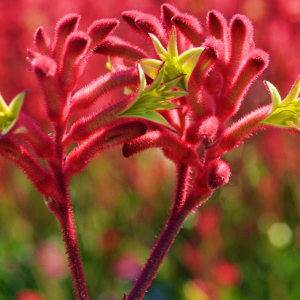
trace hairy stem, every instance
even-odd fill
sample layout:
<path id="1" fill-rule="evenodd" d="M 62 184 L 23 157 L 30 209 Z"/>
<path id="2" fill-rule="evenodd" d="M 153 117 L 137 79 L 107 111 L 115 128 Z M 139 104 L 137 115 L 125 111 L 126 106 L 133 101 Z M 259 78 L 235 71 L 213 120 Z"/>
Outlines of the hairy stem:
<path id="1" fill-rule="evenodd" d="M 69 204 L 69 200 L 68 202 L 67 208 L 63 215 L 59 220 L 62 229 L 63 239 L 64 240 L 69 262 L 69 266 L 71 270 L 71 273 L 76 295 L 77 300 L 88 300 L 89 298 L 87 287 L 85 282 L 85 278 L 82 261 L 81 259 L 75 224 L 71 206 Z"/>
<path id="2" fill-rule="evenodd" d="M 178 167 L 177 187 L 172 210 L 170 215 L 161 234 L 152 250 L 149 258 L 144 268 L 141 272 L 128 296 L 123 298 L 126 300 L 142 300 L 156 275 L 159 268 L 167 254 L 179 231 L 186 217 L 189 213 L 189 211 L 185 209 L 181 209 L 186 198 L 190 169 L 190 168 L 182 164 L 181 163 Z"/>
<path id="3" fill-rule="evenodd" d="M 59 209 L 55 209 L 53 212 L 59 222 L 61 227 L 66 250 L 68 257 L 69 265 L 75 290 L 77 300 L 89 300 L 89 297 L 83 268 L 77 236 L 73 212 L 72 213 L 71 200 L 68 194 L 68 185 L 69 183 L 63 171 L 64 161 L 64 152 L 65 150 L 62 142 L 66 127 L 66 123 L 55 125 L 55 143 L 56 149 L 54 157 L 48 160 L 48 163 L 52 170 L 58 183 L 58 187 L 63 197 L 62 201 L 59 204 Z"/>
<path id="4" fill-rule="evenodd" d="M 189 185 L 190 176 L 191 170 L 192 168 L 187 166 L 182 163 L 179 163 L 177 167 L 177 182 L 175 195 L 174 199 L 173 210 L 177 212 L 181 209 L 186 199 L 186 196 Z"/>

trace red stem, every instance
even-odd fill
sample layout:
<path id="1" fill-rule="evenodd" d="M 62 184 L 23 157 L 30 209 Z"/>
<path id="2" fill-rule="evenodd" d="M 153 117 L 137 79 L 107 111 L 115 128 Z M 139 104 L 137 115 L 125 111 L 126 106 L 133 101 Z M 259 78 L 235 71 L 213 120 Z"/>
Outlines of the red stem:
<path id="1" fill-rule="evenodd" d="M 163 260 L 166 256 L 180 229 L 189 211 L 185 210 L 181 210 L 177 213 L 171 213 L 169 218 L 162 233 L 153 248 L 149 258 L 145 266 L 140 275 L 136 281 L 126 300 L 142 300 L 156 275 L 157 272 Z"/>
<path id="2" fill-rule="evenodd" d="M 179 163 L 177 167 L 177 183 L 173 206 L 172 210 L 176 211 L 177 212 L 181 209 L 186 199 L 186 195 L 188 190 L 189 184 L 190 175 L 192 168 L 187 166 L 182 163 Z"/>
<path id="3" fill-rule="evenodd" d="M 55 138 L 56 152 L 54 157 L 48 160 L 48 163 L 56 177 L 60 191 L 64 195 L 63 200 L 59 202 L 59 206 L 56 206 L 52 211 L 55 215 L 61 227 L 69 262 L 69 267 L 71 271 L 72 279 L 74 286 L 77 300 L 89 300 L 89 297 L 83 268 L 77 236 L 73 212 L 72 213 L 71 200 L 68 195 L 68 181 L 63 171 L 64 159 L 64 153 L 65 149 L 62 143 L 64 133 L 66 128 L 66 124 L 62 124 L 55 126 Z"/>
<path id="4" fill-rule="evenodd" d="M 190 168 L 181 163 L 180 163 L 178 167 L 177 187 L 173 207 L 164 229 L 152 250 L 149 258 L 144 268 L 141 272 L 128 296 L 123 298 L 126 300 L 142 300 L 156 275 L 159 268 L 167 254 L 179 231 L 186 217 L 189 213 L 190 210 L 182 209 L 186 197 L 189 178 Z"/>
<path id="5" fill-rule="evenodd" d="M 58 218 L 58 220 L 62 229 L 63 239 L 65 243 L 67 253 L 69 261 L 69 265 L 71 272 L 73 283 L 75 288 L 76 298 L 78 300 L 90 300 L 88 293 L 87 286 L 85 282 L 85 278 L 82 261 L 81 259 L 79 246 L 77 238 L 76 229 L 74 221 L 74 217 L 72 211 L 72 209 L 69 203 L 71 199 L 67 199 L 67 208 L 62 218 Z"/>

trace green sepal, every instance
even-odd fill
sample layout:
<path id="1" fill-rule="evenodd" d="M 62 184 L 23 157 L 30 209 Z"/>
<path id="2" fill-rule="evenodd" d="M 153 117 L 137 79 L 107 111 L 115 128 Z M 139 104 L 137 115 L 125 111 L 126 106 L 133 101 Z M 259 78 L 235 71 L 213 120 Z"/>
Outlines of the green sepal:
<path id="1" fill-rule="evenodd" d="M 280 106 L 281 102 L 281 97 L 277 89 L 274 85 L 267 81 L 265 81 L 266 84 L 271 95 L 272 103 L 272 112 L 278 107 Z"/>
<path id="2" fill-rule="evenodd" d="M 178 52 L 177 48 L 176 41 L 175 29 L 173 27 L 169 41 L 168 48 L 168 53 L 162 45 L 158 39 L 153 34 L 149 34 L 153 42 L 156 51 L 161 58 L 165 63 L 165 68 L 163 82 L 169 81 L 178 76 L 184 74 L 185 76 L 183 81 L 179 81 L 176 87 L 180 89 L 187 90 L 187 84 L 190 76 L 198 61 L 201 54 L 205 48 L 203 47 L 193 48 L 184 52 L 178 58 Z M 152 79 L 156 78 L 158 71 L 156 70 L 161 66 L 161 62 L 157 60 L 146 59 L 141 61 L 142 67 L 146 74 L 152 78 Z"/>
<path id="3" fill-rule="evenodd" d="M 138 64 L 139 75 L 140 79 L 139 91 L 138 92 L 137 98 L 139 98 L 144 91 L 146 87 L 147 84 L 146 80 L 145 75 L 140 65 Z"/>
<path id="4" fill-rule="evenodd" d="M 15 119 L 11 121 L 9 126 L 5 127 L 2 131 L 1 134 L 4 135 L 10 131 L 10 130 L 15 124 L 17 120 L 18 119 Z"/>
<path id="5" fill-rule="evenodd" d="M 141 66 L 143 70 L 150 78 L 154 79 L 156 78 L 159 71 L 161 67 L 163 62 L 158 60 L 152 59 L 143 59 L 139 61 L 139 63 Z"/>
<path id="6" fill-rule="evenodd" d="M 157 106 L 156 111 L 166 110 L 175 109 L 182 109 L 181 107 L 173 103 L 169 102 L 166 102 L 162 105 L 164 106 L 158 107 Z"/>
<path id="7" fill-rule="evenodd" d="M 158 87 L 161 83 L 164 76 L 164 74 L 165 66 L 163 62 L 163 66 L 162 64 L 161 68 L 158 73 L 156 78 L 151 85 L 147 90 L 147 92 L 150 92 L 157 88 L 158 88 Z"/>
<path id="8" fill-rule="evenodd" d="M 285 108 L 277 108 L 274 112 L 262 121 L 260 123 L 274 126 L 284 128 L 292 128 L 299 127 L 298 129 L 300 129 L 300 123 L 299 118 L 300 118 L 300 114 L 292 110 L 289 110 Z"/>
<path id="9" fill-rule="evenodd" d="M 1 95 L 0 96 L 0 129 L 3 129 L 2 130 L 1 134 L 4 135 L 10 131 L 10 130 L 14 125 L 18 119 L 18 116 L 20 111 L 27 91 L 24 91 L 16 96 L 12 101 L 8 107 Z"/>
<path id="10" fill-rule="evenodd" d="M 287 97 L 282 101 L 277 89 L 269 82 L 265 82 L 270 92 L 272 100 L 272 110 L 269 115 L 269 116 L 259 123 L 285 128 L 291 128 L 295 129 L 300 130 L 300 99 L 297 99 L 300 89 L 300 78 L 299 76 Z"/>
<path id="11" fill-rule="evenodd" d="M 146 84 L 145 76 L 142 67 L 138 65 L 139 74 L 140 78 L 140 86 L 137 95 L 130 105 L 121 113 L 117 116 L 122 117 L 138 117 L 150 120 L 166 126 L 174 130 L 174 128 L 159 114 L 155 111 L 171 109 L 177 109 L 181 107 L 169 101 L 189 94 L 185 91 L 174 91 L 171 89 L 175 86 L 183 79 L 184 75 L 181 75 L 163 84 L 161 83 L 164 76 L 165 63 L 163 63 L 154 82 L 150 86 L 147 90 L 145 90 Z"/>
<path id="12" fill-rule="evenodd" d="M 162 45 L 156 36 L 150 33 L 149 34 L 153 42 L 154 46 L 156 50 L 156 51 L 161 58 L 164 59 L 163 57 L 167 57 L 169 55 L 165 48 Z"/>
<path id="13" fill-rule="evenodd" d="M 181 65 L 183 70 L 186 75 L 184 79 L 185 86 L 187 89 L 187 84 L 188 80 L 198 61 L 200 56 L 204 50 L 206 48 L 202 47 L 197 47 L 199 48 L 194 48 L 182 53 L 178 59 L 178 63 Z"/>
<path id="14" fill-rule="evenodd" d="M 167 92 L 169 93 L 162 95 L 166 97 L 166 100 L 172 100 L 185 96 L 189 95 L 189 93 L 185 91 L 169 91 L 171 92 Z"/>
<path id="15" fill-rule="evenodd" d="M 171 57 L 174 57 L 178 58 L 178 54 L 176 41 L 175 30 L 173 26 L 172 31 L 170 37 L 170 38 L 168 46 L 168 52 Z"/>
<path id="16" fill-rule="evenodd" d="M 8 111 L 8 107 L 1 94 L 0 95 L 0 113 L 4 113 Z"/>
<path id="17" fill-rule="evenodd" d="M 177 86 L 180 81 L 181 83 L 181 81 L 185 76 L 185 74 L 181 74 L 183 75 L 180 75 L 177 77 L 162 84 L 162 86 L 165 86 L 165 90 L 168 90 L 176 86 L 176 84 Z M 185 92 L 185 93 L 189 94 L 186 92 Z"/>
<path id="18" fill-rule="evenodd" d="M 12 101 L 9 106 L 9 112 L 16 118 L 17 118 L 22 106 L 24 100 L 25 94 L 26 96 L 27 91 L 24 91 L 16 96 Z"/>
<path id="19" fill-rule="evenodd" d="M 292 103 L 293 101 L 297 100 L 298 94 L 299 96 L 300 88 L 300 77 L 299 75 L 294 85 L 286 98 L 285 98 L 283 103 L 286 104 Z"/>
<path id="20" fill-rule="evenodd" d="M 158 123 L 167 127 L 174 131 L 176 131 L 165 119 L 164 117 L 155 111 L 149 111 L 145 112 L 142 112 L 138 114 L 127 114 L 123 115 L 122 113 L 121 117 L 136 117 L 145 119 Z"/>

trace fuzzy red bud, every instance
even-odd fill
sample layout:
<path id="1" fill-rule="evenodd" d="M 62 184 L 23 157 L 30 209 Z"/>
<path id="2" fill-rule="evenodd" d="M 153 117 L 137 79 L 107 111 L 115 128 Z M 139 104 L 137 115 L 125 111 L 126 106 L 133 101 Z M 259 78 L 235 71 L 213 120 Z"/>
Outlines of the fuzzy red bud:
<path id="1" fill-rule="evenodd" d="M 94 49 L 97 45 L 98 46 L 100 42 L 104 39 L 118 26 L 120 22 L 116 19 L 100 19 L 102 20 L 97 20 L 92 23 L 87 32 L 91 39 L 90 49 Z"/>
<path id="2" fill-rule="evenodd" d="M 27 60 L 31 63 L 33 59 L 37 58 L 41 56 L 41 53 L 38 52 L 32 49 L 28 48 L 27 51 Z"/>
<path id="3" fill-rule="evenodd" d="M 84 109 L 89 107 L 95 103 L 99 98 L 109 92 L 119 88 L 123 88 L 129 86 L 135 86 L 138 84 L 139 78 L 136 68 L 132 68 L 128 69 L 115 72 L 109 73 L 105 75 L 100 77 L 84 87 L 77 92 L 75 94 L 72 98 L 70 112 L 80 109 Z"/>
<path id="4" fill-rule="evenodd" d="M 220 127 L 220 123 L 218 118 L 214 116 L 210 116 L 200 121 L 198 121 L 188 128 L 187 134 L 186 135 L 186 139 L 188 143 L 195 144 L 196 144 L 202 141 L 205 146 L 208 146 L 213 143 L 216 139 L 217 138 Z"/>
<path id="5" fill-rule="evenodd" d="M 20 113 L 18 123 L 19 121 L 20 126 L 25 126 L 26 130 L 27 131 L 18 133 L 19 132 L 14 132 L 14 135 L 22 135 L 31 145 L 34 151 L 37 155 L 38 157 L 45 158 L 52 156 L 54 152 L 54 143 L 51 137 L 43 132 L 41 129 L 30 117 L 23 113 Z"/>
<path id="6" fill-rule="evenodd" d="M 152 131 L 144 135 L 129 142 L 124 144 L 123 149 L 123 153 L 124 157 L 128 157 L 150 148 L 160 148 L 165 149 L 171 152 L 172 160 L 179 161 L 188 166 L 201 166 L 200 161 L 198 155 L 195 150 L 185 145 L 172 135 L 166 132 Z"/>
<path id="7" fill-rule="evenodd" d="M 41 194 L 49 196 L 53 196 L 57 188 L 54 187 L 55 183 L 54 178 L 44 168 L 40 163 L 33 159 L 31 155 L 27 152 L 25 148 L 21 146 L 12 139 L 6 137 L 0 139 L 0 154 L 11 161 L 13 161 L 19 168 L 23 170 L 29 179 Z"/>
<path id="8" fill-rule="evenodd" d="M 93 134 L 101 130 L 103 126 L 107 124 L 113 120 L 129 105 L 131 99 L 132 98 L 128 97 L 124 99 L 115 103 L 110 106 L 103 109 L 87 117 L 82 118 L 75 123 L 74 123 L 66 137 L 64 139 L 63 143 L 68 144 L 74 142 L 78 142 L 82 141 Z"/>
<path id="9" fill-rule="evenodd" d="M 52 122 L 60 122 L 63 115 L 64 111 L 65 100 L 61 93 L 61 90 L 58 84 L 57 76 L 56 76 L 57 65 L 55 61 L 49 57 L 44 55 L 42 55 L 32 60 L 33 69 L 36 75 L 43 90 L 46 102 L 46 106 L 47 112 L 49 117 Z"/>
<path id="10" fill-rule="evenodd" d="M 38 49 L 41 53 L 46 55 L 51 56 L 51 42 L 50 38 L 47 33 L 43 27 L 39 27 L 36 31 L 34 35 L 34 41 Z"/>
<path id="11" fill-rule="evenodd" d="M 113 36 L 108 36 L 103 42 L 98 45 L 94 51 L 94 52 L 106 55 L 113 56 L 121 57 L 130 61 L 135 62 L 143 58 L 147 58 L 148 54 L 143 50 L 138 47 L 131 44 L 117 37 Z"/>
<path id="12" fill-rule="evenodd" d="M 76 14 L 67 14 L 58 21 L 55 30 L 55 38 L 52 51 L 53 51 L 53 56 L 57 62 L 60 62 L 61 56 L 62 58 L 64 46 L 67 38 L 72 32 L 77 30 L 80 19 L 80 16 Z"/>
<path id="13" fill-rule="evenodd" d="M 231 81 L 236 72 L 237 72 L 250 51 L 251 51 L 251 47 L 253 38 L 253 27 L 251 21 L 243 15 L 235 15 L 231 21 L 230 26 L 230 44 L 229 63 L 226 80 Z"/>
<path id="14" fill-rule="evenodd" d="M 155 16 L 138 11 L 133 10 L 131 11 L 126 11 L 121 14 L 124 19 L 133 29 L 149 39 L 150 39 L 149 33 L 153 34 L 154 35 L 162 42 L 165 47 L 166 45 L 166 38 L 164 30 L 160 22 Z"/>
<path id="15" fill-rule="evenodd" d="M 210 32 L 210 34 L 218 39 L 219 39 L 223 40 L 224 44 L 226 42 L 227 30 L 228 32 L 227 22 L 223 15 L 219 12 L 215 10 L 211 10 L 207 15 L 207 26 Z"/>
<path id="16" fill-rule="evenodd" d="M 216 159 L 212 161 L 211 161 L 207 167 L 208 168 L 207 173 L 207 181 L 208 187 L 212 190 L 214 190 L 228 183 L 231 173 L 229 165 L 224 161 L 222 160 Z"/>
<path id="17" fill-rule="evenodd" d="M 35 57 L 34 57 L 32 61 L 32 66 L 34 70 L 38 74 L 45 77 L 54 77 L 56 73 L 57 69 L 57 65 L 55 61 L 51 58 L 45 55 L 39 55 Z"/>
<path id="18" fill-rule="evenodd" d="M 251 54 L 243 66 L 235 80 L 231 85 L 228 91 L 223 96 L 220 100 L 217 109 L 217 115 L 223 123 L 224 122 L 238 111 L 246 93 L 251 85 L 260 74 L 267 68 L 269 60 L 268 54 L 262 50 L 256 48 Z"/>
<path id="19" fill-rule="evenodd" d="M 173 25 L 171 20 L 176 14 L 180 14 L 179 10 L 171 4 L 165 3 L 161 6 L 161 18 L 163 22 L 164 26 L 166 30 L 171 30 L 172 26 Z"/>
<path id="20" fill-rule="evenodd" d="M 193 46 L 198 47 L 202 46 L 203 43 L 205 39 L 205 35 L 201 26 L 199 22 L 196 18 L 191 15 L 185 14 L 177 14 L 172 18 L 172 22 L 180 31 L 193 45 Z"/>
<path id="21" fill-rule="evenodd" d="M 144 13 L 136 10 L 131 10 L 129 11 L 122 12 L 122 17 L 133 30 L 139 33 L 141 33 L 139 28 L 136 24 L 135 21 L 136 17 L 137 17 L 141 14 L 143 14 Z"/>
<path id="22" fill-rule="evenodd" d="M 134 121 L 121 124 L 94 135 L 79 146 L 70 152 L 66 160 L 65 169 L 67 173 L 72 174 L 76 174 L 82 172 L 87 165 L 92 159 L 95 155 L 111 147 L 121 144 L 146 133 L 147 129 L 147 125 L 141 122 L 137 121 Z"/>
<path id="23" fill-rule="evenodd" d="M 61 64 L 60 69 L 60 87 L 66 92 L 72 91 L 75 87 L 79 76 L 79 68 L 78 63 L 80 59 L 85 53 L 89 45 L 90 41 L 89 37 L 86 33 L 82 32 L 75 32 L 71 33 L 67 39 L 64 50 Z"/>
<path id="24" fill-rule="evenodd" d="M 211 69 L 219 60 L 222 55 L 223 51 L 223 43 L 211 37 L 212 38 L 207 39 L 205 43 L 206 46 L 197 63 L 188 81 L 189 101 L 193 114 L 194 119 L 200 119 L 205 116 L 213 114 L 213 108 L 214 104 L 212 101 L 208 101 L 204 96 L 203 86 L 203 82 L 207 75 Z"/>

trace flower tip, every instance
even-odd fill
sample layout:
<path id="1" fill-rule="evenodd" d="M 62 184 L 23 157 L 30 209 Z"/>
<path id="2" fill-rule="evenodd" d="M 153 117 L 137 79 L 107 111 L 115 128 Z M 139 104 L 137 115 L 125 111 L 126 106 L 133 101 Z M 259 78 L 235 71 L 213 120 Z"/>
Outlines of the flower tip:
<path id="1" fill-rule="evenodd" d="M 148 33 L 152 40 L 156 38 L 155 35 L 151 34 L 153 33 Z"/>

